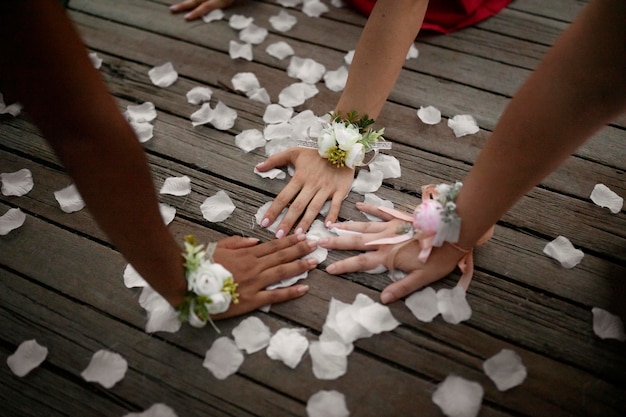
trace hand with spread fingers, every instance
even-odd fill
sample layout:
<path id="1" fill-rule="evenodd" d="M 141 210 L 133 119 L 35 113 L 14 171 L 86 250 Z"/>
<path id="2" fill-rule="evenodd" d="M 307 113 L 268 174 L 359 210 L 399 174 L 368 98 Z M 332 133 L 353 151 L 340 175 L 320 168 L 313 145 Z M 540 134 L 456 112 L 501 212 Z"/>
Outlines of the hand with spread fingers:
<path id="1" fill-rule="evenodd" d="M 280 238 L 288 234 L 297 221 L 296 233 L 306 232 L 320 211 L 327 200 L 331 200 L 330 209 L 324 221 L 325 225 L 329 225 L 337 220 L 342 202 L 350 191 L 354 178 L 354 170 L 347 167 L 338 167 L 329 163 L 326 159 L 321 158 L 317 150 L 301 148 L 292 148 L 271 156 L 262 163 L 256 166 L 259 171 L 263 172 L 279 166 L 283 166 L 291 164 L 296 168 L 294 175 L 287 185 L 278 195 L 266 213 L 261 225 L 265 227 L 272 225 L 283 209 L 289 206 L 287 213 L 277 228 L 276 237 Z"/>
<path id="2" fill-rule="evenodd" d="M 181 2 L 173 5 L 169 8 L 172 13 L 177 13 L 186 11 L 190 11 L 183 17 L 188 21 L 196 20 L 200 18 L 214 10 L 227 8 L 233 4 L 235 0 L 185 0 Z"/>

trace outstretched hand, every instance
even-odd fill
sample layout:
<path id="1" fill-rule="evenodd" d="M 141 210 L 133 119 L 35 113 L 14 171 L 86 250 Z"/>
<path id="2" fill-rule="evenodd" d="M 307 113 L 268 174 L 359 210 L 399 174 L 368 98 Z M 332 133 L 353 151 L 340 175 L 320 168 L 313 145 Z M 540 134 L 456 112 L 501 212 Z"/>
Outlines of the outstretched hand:
<path id="1" fill-rule="evenodd" d="M 333 263 L 326 268 L 327 273 L 336 274 L 370 270 L 382 265 L 389 269 L 407 271 L 408 273 L 404 278 L 387 286 L 381 294 L 381 302 L 385 304 L 398 300 L 427 285 L 444 277 L 453 271 L 459 260 L 465 255 L 450 245 L 445 245 L 433 249 L 426 263 L 417 260 L 420 249 L 418 242 L 413 240 L 393 245 L 367 245 L 367 243 L 392 235 L 401 227 L 403 222 L 380 210 L 375 206 L 363 203 L 357 203 L 357 208 L 361 211 L 381 218 L 384 222 L 347 222 L 330 225 L 340 229 L 358 232 L 360 234 L 349 234 L 337 237 L 319 239 L 319 246 L 329 249 L 360 250 L 368 252 L 339 261 Z"/>
<path id="2" fill-rule="evenodd" d="M 235 0 L 185 0 L 181 2 L 170 6 L 170 11 L 173 13 L 177 13 L 185 11 L 190 11 L 183 17 L 189 21 L 198 19 L 214 10 L 227 8 L 233 4 Z"/>
<path id="3" fill-rule="evenodd" d="M 299 222 L 296 228 L 296 233 L 307 231 L 327 200 L 331 200 L 330 209 L 323 223 L 327 224 L 335 222 L 338 216 L 342 202 L 348 194 L 354 179 L 354 170 L 345 167 L 339 168 L 331 164 L 327 160 L 320 157 L 317 150 L 301 148 L 292 148 L 271 156 L 264 162 L 256 166 L 259 171 L 263 172 L 279 166 L 291 165 L 295 166 L 295 173 L 287 185 L 278 195 L 266 213 L 261 226 L 265 227 L 272 225 L 283 209 L 289 205 L 289 210 L 277 228 L 276 237 L 280 238 L 286 235 L 300 218 Z"/>
<path id="4" fill-rule="evenodd" d="M 271 290 L 264 290 L 268 286 L 279 281 L 313 269 L 317 266 L 317 261 L 313 259 L 299 259 L 315 250 L 317 245 L 315 241 L 306 240 L 305 234 L 296 234 L 285 239 L 275 240 L 259 244 L 257 240 L 234 236 L 220 240 L 213 255 L 215 262 L 222 264 L 233 276 L 238 285 L 239 303 L 232 303 L 230 307 L 226 312 L 212 317 L 218 319 L 241 315 L 267 305 L 281 303 L 304 295 L 309 290 L 307 285 L 297 285 L 290 287 Z"/>

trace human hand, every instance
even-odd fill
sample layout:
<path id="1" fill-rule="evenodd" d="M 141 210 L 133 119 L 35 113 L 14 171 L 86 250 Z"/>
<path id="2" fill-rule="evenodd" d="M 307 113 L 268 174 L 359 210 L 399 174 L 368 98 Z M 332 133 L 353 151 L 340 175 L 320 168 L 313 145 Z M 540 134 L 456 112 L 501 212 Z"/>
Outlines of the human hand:
<path id="1" fill-rule="evenodd" d="M 276 237 L 280 238 L 289 232 L 298 219 L 302 215 L 295 232 L 306 232 L 326 201 L 331 199 L 330 209 L 324 222 L 327 225 L 336 221 L 340 210 L 341 204 L 349 192 L 354 179 L 354 170 L 345 167 L 339 168 L 331 164 L 327 160 L 320 157 L 317 150 L 301 148 L 292 148 L 271 156 L 256 167 L 259 171 L 263 172 L 276 167 L 291 164 L 295 167 L 295 173 L 287 185 L 278 195 L 266 213 L 261 225 L 266 227 L 272 224 L 284 208 L 291 204 L 287 213 L 277 228 Z"/>
<path id="2" fill-rule="evenodd" d="M 186 0 L 173 5 L 169 8 L 172 13 L 178 13 L 183 11 L 192 10 L 183 17 L 188 21 L 198 19 L 214 10 L 227 8 L 233 4 L 235 0 Z"/>
<path id="3" fill-rule="evenodd" d="M 285 239 L 275 240 L 259 244 L 256 239 L 248 239 L 236 236 L 231 237 L 220 240 L 213 255 L 214 261 L 223 265 L 233 276 L 238 285 L 239 303 L 232 303 L 227 311 L 212 318 L 218 319 L 241 315 L 267 305 L 280 303 L 302 296 L 309 290 L 307 285 L 297 285 L 290 287 L 271 290 L 264 290 L 267 286 L 283 279 L 288 278 L 313 269 L 317 266 L 317 261 L 313 259 L 298 259 L 314 251 L 317 245 L 315 241 L 307 241 L 304 234 L 296 234 Z"/>
<path id="4" fill-rule="evenodd" d="M 458 262 L 465 254 L 452 246 L 447 244 L 433 249 L 426 263 L 419 261 L 418 256 L 421 249 L 418 241 L 413 239 L 393 245 L 388 244 L 378 245 L 366 245 L 370 242 L 393 235 L 404 222 L 380 210 L 375 206 L 363 203 L 357 203 L 357 207 L 360 211 L 368 213 L 381 218 L 384 222 L 347 222 L 330 225 L 343 230 L 358 232 L 360 234 L 349 234 L 337 237 L 319 239 L 319 246 L 329 249 L 360 250 L 368 252 L 339 261 L 333 263 L 326 268 L 327 272 L 335 275 L 344 273 L 370 270 L 382 265 L 390 270 L 395 269 L 410 272 L 402 279 L 387 286 L 381 294 L 381 302 L 387 304 L 397 300 L 435 281 L 444 277 L 453 271 Z"/>

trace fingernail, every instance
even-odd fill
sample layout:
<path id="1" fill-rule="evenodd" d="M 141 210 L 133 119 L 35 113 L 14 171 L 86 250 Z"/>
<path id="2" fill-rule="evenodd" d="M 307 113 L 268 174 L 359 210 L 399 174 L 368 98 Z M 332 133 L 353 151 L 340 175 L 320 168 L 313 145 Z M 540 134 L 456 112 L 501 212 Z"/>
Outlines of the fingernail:
<path id="1" fill-rule="evenodd" d="M 250 237 L 249 237 L 245 239 L 248 239 L 246 240 L 253 242 L 251 241 L 258 242 L 259 240 L 258 238 Z"/>
<path id="2" fill-rule="evenodd" d="M 383 292 L 381 296 L 381 300 L 383 304 L 387 304 L 392 302 L 395 301 L 395 297 L 392 292 L 387 291 L 389 292 Z"/>
<path id="3" fill-rule="evenodd" d="M 302 241 L 306 239 L 306 235 L 301 233 L 296 233 L 297 239 L 298 241 Z"/>
<path id="4" fill-rule="evenodd" d="M 178 8 L 177 5 L 171 5 L 169 8 L 169 9 L 174 11 Z"/>
<path id="5" fill-rule="evenodd" d="M 317 266 L 318 264 L 318 260 L 314 258 L 309 258 L 308 260 L 307 258 L 307 263 L 311 266 Z"/>
<path id="6" fill-rule="evenodd" d="M 185 15 L 184 16 L 185 19 L 189 19 L 191 17 L 191 13 L 189 13 Z"/>
<path id="7" fill-rule="evenodd" d="M 307 285 L 298 285 L 296 289 L 299 294 L 303 294 L 309 291 L 309 286 Z"/>
<path id="8" fill-rule="evenodd" d="M 270 220 L 268 218 L 264 218 L 261 224 L 262 227 L 267 227 L 269 224 Z"/>
<path id="9" fill-rule="evenodd" d="M 296 234 L 303 233 L 303 228 L 299 227 L 296 231 Z"/>
<path id="10" fill-rule="evenodd" d="M 319 239 L 317 243 L 318 243 L 318 245 L 323 247 L 323 246 L 329 242 L 329 238 L 322 238 L 320 239 Z"/>
<path id="11" fill-rule="evenodd" d="M 336 270 L 336 266 L 333 264 L 330 265 L 326 268 L 326 272 L 333 274 Z"/>
<path id="12" fill-rule="evenodd" d="M 330 221 L 327 221 L 325 225 L 327 227 L 325 228 L 330 228 L 332 224 L 333 223 L 329 220 Z"/>
<path id="13" fill-rule="evenodd" d="M 307 243 L 310 248 L 316 248 L 318 245 L 318 241 L 311 239 L 312 240 L 308 240 Z"/>
<path id="14" fill-rule="evenodd" d="M 275 235 L 275 237 L 279 239 L 283 237 L 285 232 L 281 229 L 282 230 L 278 230 L 278 231 Z"/>

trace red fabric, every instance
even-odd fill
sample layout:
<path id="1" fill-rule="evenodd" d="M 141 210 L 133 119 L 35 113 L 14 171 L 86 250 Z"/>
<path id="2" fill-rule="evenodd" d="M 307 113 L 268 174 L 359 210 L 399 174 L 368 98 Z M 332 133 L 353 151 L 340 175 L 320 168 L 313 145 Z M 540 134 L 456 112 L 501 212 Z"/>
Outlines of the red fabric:
<path id="1" fill-rule="evenodd" d="M 421 29 L 432 30 L 443 33 L 449 33 L 474 24 L 479 22 L 496 14 L 509 4 L 512 0 L 430 0 Z M 347 0 L 347 3 L 363 14 L 369 16 L 375 4 L 376 0 Z"/>

